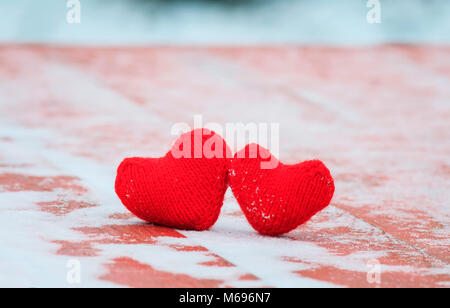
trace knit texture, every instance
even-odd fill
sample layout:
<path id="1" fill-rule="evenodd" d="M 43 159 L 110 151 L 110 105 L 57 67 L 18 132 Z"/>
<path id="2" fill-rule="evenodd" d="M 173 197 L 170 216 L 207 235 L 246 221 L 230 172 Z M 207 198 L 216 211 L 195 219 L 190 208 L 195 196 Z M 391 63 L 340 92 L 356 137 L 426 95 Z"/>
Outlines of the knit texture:
<path id="1" fill-rule="evenodd" d="M 249 222 L 255 230 L 264 235 L 279 235 L 289 232 L 307 221 L 315 214 L 329 205 L 335 190 L 333 178 L 325 165 L 320 161 L 316 160 L 303 162 L 295 165 L 284 165 L 280 161 L 275 169 L 261 169 L 261 161 L 276 160 L 268 150 L 258 145 L 254 145 L 258 150 L 256 158 L 250 158 L 249 153 L 251 145 L 247 145 L 243 150 L 235 155 L 231 162 L 230 173 L 230 184 L 235 197 Z"/>
<path id="2" fill-rule="evenodd" d="M 117 194 L 128 210 L 138 217 L 150 223 L 188 230 L 208 230 L 216 221 L 220 213 L 228 183 L 228 174 L 229 162 L 226 155 L 230 150 L 223 139 L 215 133 L 205 129 L 200 129 L 182 135 L 174 144 L 171 150 L 163 158 L 129 158 L 124 160 L 118 168 L 115 188 Z M 211 151 L 202 151 L 206 145 L 210 149 L 216 153 L 223 152 L 222 157 L 211 157 Z M 181 151 L 188 155 L 178 158 Z"/>

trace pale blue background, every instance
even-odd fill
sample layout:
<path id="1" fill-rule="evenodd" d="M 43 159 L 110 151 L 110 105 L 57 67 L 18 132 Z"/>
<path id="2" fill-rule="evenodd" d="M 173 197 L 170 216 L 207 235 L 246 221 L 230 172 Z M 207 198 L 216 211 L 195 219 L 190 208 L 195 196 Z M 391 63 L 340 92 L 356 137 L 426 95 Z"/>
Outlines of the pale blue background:
<path id="1" fill-rule="evenodd" d="M 155 0 L 81 0 L 82 8 L 82 24 L 72 25 L 66 23 L 66 0 L 0 0 L 0 42 L 25 42 L 75 44 L 101 44 L 112 45 L 121 44 L 271 44 L 278 43 L 309 44 L 360 45 L 392 42 L 450 44 L 450 0 L 381 0 L 382 10 L 382 25 L 368 24 L 366 20 L 366 0 Z"/>

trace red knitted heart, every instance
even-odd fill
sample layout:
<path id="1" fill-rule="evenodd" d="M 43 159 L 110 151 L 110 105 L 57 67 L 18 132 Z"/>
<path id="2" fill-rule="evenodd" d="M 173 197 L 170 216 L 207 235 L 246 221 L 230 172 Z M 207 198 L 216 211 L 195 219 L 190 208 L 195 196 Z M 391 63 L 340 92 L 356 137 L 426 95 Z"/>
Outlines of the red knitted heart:
<path id="1" fill-rule="evenodd" d="M 286 233 L 296 228 L 307 221 L 315 214 L 330 204 L 334 191 L 334 183 L 329 171 L 323 163 L 317 160 L 304 162 L 294 165 L 284 165 L 271 155 L 268 150 L 257 145 L 252 144 L 236 154 L 231 163 L 230 172 L 230 185 L 235 196 L 252 227 L 263 235 L 278 235 Z M 261 162 L 267 162 L 271 160 L 276 163 L 274 169 L 261 169 Z M 250 153 L 255 153 L 251 157 Z"/>
<path id="2" fill-rule="evenodd" d="M 118 168 L 115 188 L 117 194 L 125 206 L 138 217 L 148 222 L 171 227 L 190 230 L 207 230 L 217 221 L 223 202 L 225 192 L 228 186 L 228 172 L 229 162 L 226 155 L 230 155 L 230 150 L 223 139 L 215 133 L 205 129 L 199 129 L 182 135 L 175 143 L 170 151 L 163 158 L 133 158 L 125 159 Z"/>

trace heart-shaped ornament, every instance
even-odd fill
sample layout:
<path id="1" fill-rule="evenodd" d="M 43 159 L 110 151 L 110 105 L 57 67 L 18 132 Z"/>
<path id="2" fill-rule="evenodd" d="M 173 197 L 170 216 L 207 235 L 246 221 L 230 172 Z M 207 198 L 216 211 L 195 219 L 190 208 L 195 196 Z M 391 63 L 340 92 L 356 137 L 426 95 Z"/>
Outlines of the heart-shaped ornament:
<path id="1" fill-rule="evenodd" d="M 150 223 L 188 230 L 207 230 L 217 221 L 228 185 L 228 174 L 230 150 L 223 138 L 213 132 L 206 129 L 197 129 L 181 136 L 174 144 L 169 152 L 163 158 L 129 158 L 124 160 L 118 168 L 115 188 L 117 194 L 128 210 L 138 217 Z"/>
<path id="2" fill-rule="evenodd" d="M 255 230 L 264 235 L 279 235 L 289 232 L 307 221 L 314 215 L 329 205 L 335 190 L 334 182 L 329 170 L 322 162 L 317 160 L 307 161 L 293 165 L 285 165 L 278 161 L 267 149 L 255 144 L 247 145 L 247 146 L 235 155 L 231 162 L 230 171 L 230 184 L 234 195 L 249 222 Z"/>

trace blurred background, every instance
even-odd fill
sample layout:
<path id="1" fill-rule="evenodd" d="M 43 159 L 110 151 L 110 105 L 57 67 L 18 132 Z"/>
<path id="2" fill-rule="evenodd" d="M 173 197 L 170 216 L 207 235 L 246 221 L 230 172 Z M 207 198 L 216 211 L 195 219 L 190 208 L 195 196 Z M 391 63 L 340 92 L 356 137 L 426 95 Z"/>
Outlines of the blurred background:
<path id="1" fill-rule="evenodd" d="M 371 24 L 367 22 L 368 0 L 79 0 L 81 7 L 81 24 L 71 24 L 66 21 L 68 0 L 0 0 L 0 42 L 113 45 L 134 44 L 138 45 L 159 44 L 281 44 L 312 44 L 363 45 L 396 42 L 407 43 L 450 44 L 450 0 L 380 0 L 381 8 L 381 24 Z"/>

